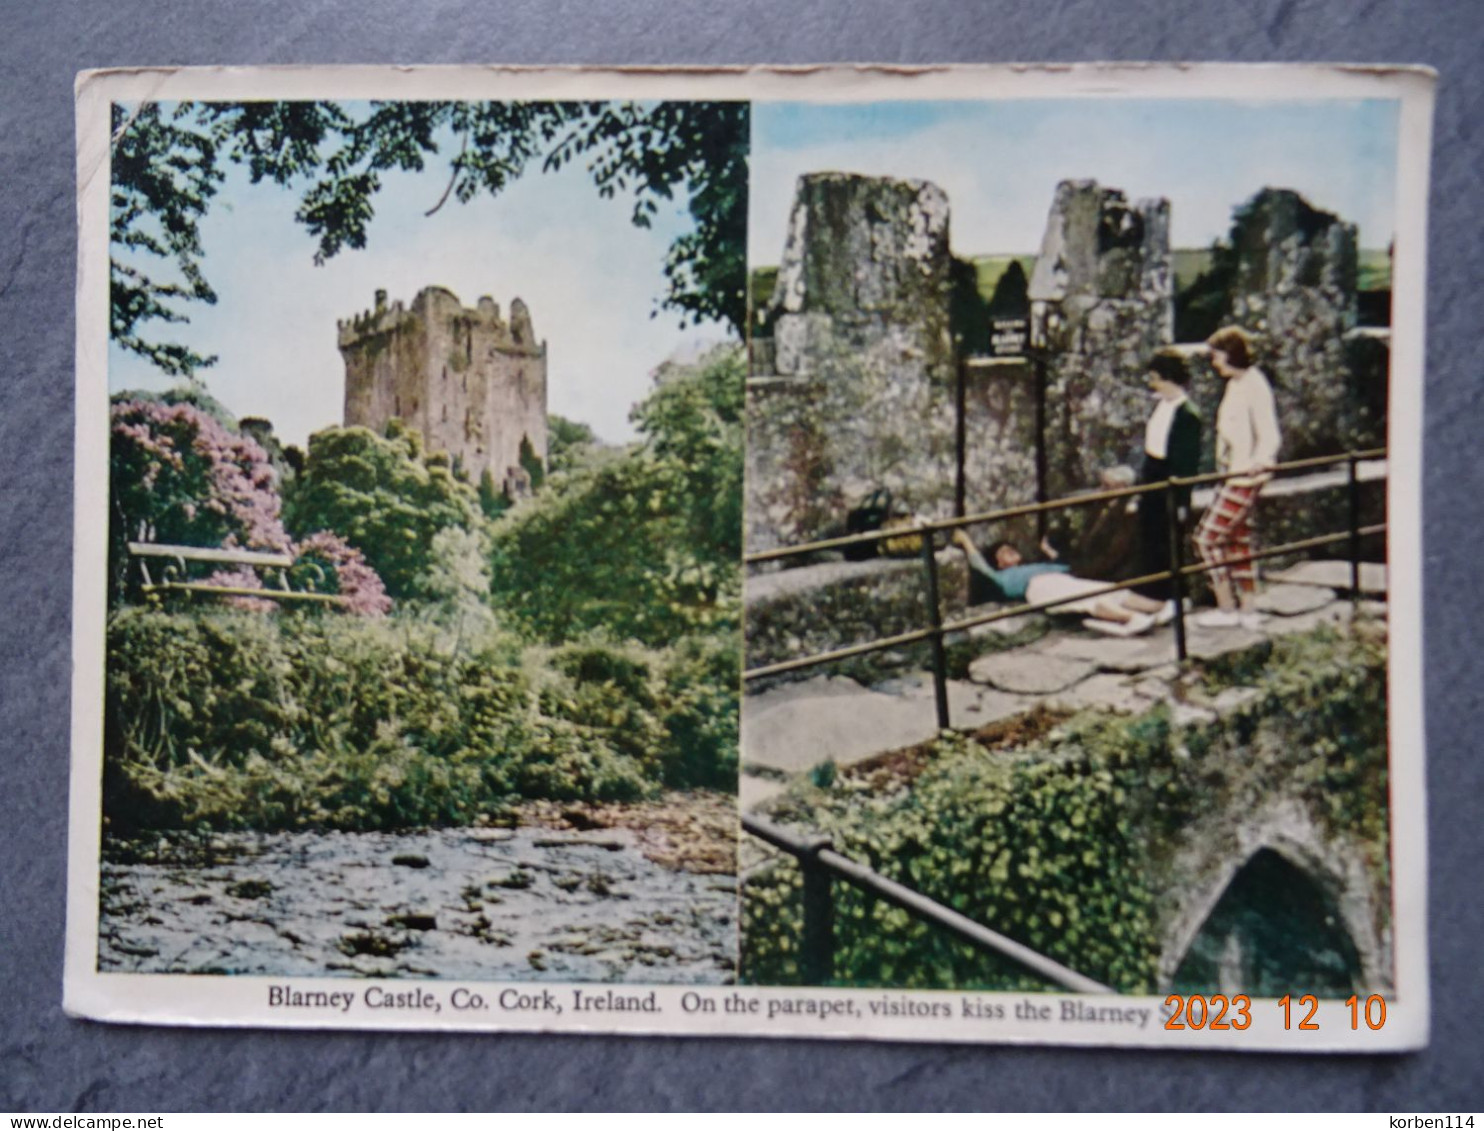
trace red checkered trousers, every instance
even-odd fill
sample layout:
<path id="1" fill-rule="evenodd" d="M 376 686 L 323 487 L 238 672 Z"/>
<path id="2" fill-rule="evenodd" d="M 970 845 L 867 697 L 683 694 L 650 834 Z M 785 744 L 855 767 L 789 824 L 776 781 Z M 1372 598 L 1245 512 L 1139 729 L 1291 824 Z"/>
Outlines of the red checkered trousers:
<path id="1" fill-rule="evenodd" d="M 1261 488 L 1260 484 L 1243 485 L 1227 482 L 1221 485 L 1216 497 L 1205 513 L 1194 536 L 1195 547 L 1203 562 L 1214 567 L 1211 571 L 1213 579 L 1223 576 L 1240 592 L 1251 594 L 1256 591 L 1256 570 L 1254 562 L 1249 561 L 1226 565 L 1229 560 L 1248 557 L 1254 552 L 1251 518 Z"/>

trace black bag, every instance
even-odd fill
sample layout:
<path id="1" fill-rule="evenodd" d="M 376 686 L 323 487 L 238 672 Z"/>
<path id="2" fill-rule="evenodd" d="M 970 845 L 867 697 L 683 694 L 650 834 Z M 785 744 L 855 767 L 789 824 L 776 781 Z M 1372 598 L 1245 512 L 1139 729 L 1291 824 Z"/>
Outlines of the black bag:
<path id="1" fill-rule="evenodd" d="M 846 535 L 854 535 L 879 531 L 891 514 L 892 498 L 890 490 L 883 487 L 875 490 L 859 504 L 848 511 L 846 518 Z M 869 542 L 842 547 L 843 556 L 850 561 L 859 561 L 871 559 L 879 553 L 880 542 Z"/>

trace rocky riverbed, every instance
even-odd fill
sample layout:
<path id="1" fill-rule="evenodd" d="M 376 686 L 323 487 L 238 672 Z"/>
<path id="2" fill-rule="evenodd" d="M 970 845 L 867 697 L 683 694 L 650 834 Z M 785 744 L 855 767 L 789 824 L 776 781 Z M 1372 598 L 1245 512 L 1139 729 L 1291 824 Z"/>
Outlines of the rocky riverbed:
<path id="1" fill-rule="evenodd" d="M 735 978 L 737 936 L 734 802 L 728 797 L 678 796 L 648 806 L 527 806 L 517 817 L 517 826 L 382 833 L 318 832 L 180 834 L 106 842 L 100 880 L 99 970 L 120 972 L 686 983 L 724 983 Z"/>

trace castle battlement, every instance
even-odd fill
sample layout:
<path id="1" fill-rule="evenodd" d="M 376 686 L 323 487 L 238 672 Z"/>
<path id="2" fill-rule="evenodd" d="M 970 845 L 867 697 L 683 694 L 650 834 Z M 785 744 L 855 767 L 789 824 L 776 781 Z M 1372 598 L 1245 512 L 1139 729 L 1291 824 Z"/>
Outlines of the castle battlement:
<path id="1" fill-rule="evenodd" d="M 546 343 L 536 338 L 529 310 L 519 297 L 511 301 L 508 321 L 490 296 L 483 296 L 468 309 L 452 291 L 438 285 L 422 288 L 410 304 L 388 302 L 385 290 L 377 290 L 373 307 L 337 322 L 339 348 L 346 365 L 345 424 L 382 430 L 393 417 L 422 432 L 429 450 L 445 450 L 476 481 L 488 470 L 496 486 L 530 482 L 521 465 L 534 457 L 545 462 L 547 446 L 546 394 Z"/>
<path id="2" fill-rule="evenodd" d="M 338 344 L 342 350 L 389 333 L 417 318 L 457 318 L 466 320 L 488 331 L 496 347 L 510 352 L 538 356 L 544 352 L 544 343 L 536 341 L 527 306 L 518 296 L 512 301 L 510 322 L 502 318 L 500 305 L 489 296 L 481 296 L 473 308 L 465 308 L 454 293 L 442 286 L 430 286 L 419 291 L 409 307 L 399 300 L 387 304 L 387 291 L 376 290 L 375 305 L 349 318 L 337 320 Z"/>

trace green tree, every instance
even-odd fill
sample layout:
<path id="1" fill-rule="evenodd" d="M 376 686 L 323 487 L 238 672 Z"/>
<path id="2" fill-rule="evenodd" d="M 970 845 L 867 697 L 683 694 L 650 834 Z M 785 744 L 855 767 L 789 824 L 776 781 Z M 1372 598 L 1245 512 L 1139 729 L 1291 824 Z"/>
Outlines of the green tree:
<path id="1" fill-rule="evenodd" d="M 1029 310 L 1028 279 L 1018 259 L 1012 259 L 997 281 L 988 305 L 990 314 L 997 317 L 1010 318 L 1027 317 Z"/>
<path id="2" fill-rule="evenodd" d="M 599 629 L 660 646 L 692 631 L 728 633 L 738 625 L 740 599 L 743 367 L 741 352 L 734 347 L 718 351 L 696 366 L 663 366 L 656 389 L 634 413 L 644 440 L 623 457 L 587 465 L 551 482 L 542 496 L 508 514 L 493 531 L 493 591 L 497 608 L 512 614 L 534 635 L 555 644 L 569 641 Z"/>
<path id="3" fill-rule="evenodd" d="M 284 185 L 320 164 L 319 149 L 331 132 L 349 127 L 349 120 L 334 104 L 309 102 L 208 105 L 184 102 L 175 104 L 142 103 L 132 107 L 115 104 L 112 111 L 110 223 L 110 311 L 112 340 L 169 373 L 190 377 L 217 360 L 178 344 L 157 342 L 141 331 L 141 325 L 153 321 L 176 323 L 189 321 L 181 305 L 192 302 L 216 303 L 216 294 L 203 274 L 199 223 L 224 180 L 227 161 L 245 165 L 254 184 L 265 179 Z"/>
<path id="4" fill-rule="evenodd" d="M 694 365 L 665 364 L 657 371 L 655 390 L 631 415 L 655 460 L 684 537 L 703 553 L 716 561 L 735 563 L 741 558 L 745 391 L 745 364 L 741 350 L 721 346 Z"/>
<path id="5" fill-rule="evenodd" d="M 359 550 L 384 581 L 388 594 L 397 599 L 430 597 L 428 577 L 434 561 L 437 534 L 452 527 L 474 532 L 482 522 L 477 491 L 454 476 L 445 457 L 424 455 L 420 435 L 393 420 L 384 437 L 362 427 L 326 429 L 310 437 L 305 467 L 285 496 L 284 522 L 297 539 L 318 531 L 331 531 Z"/>
<path id="6" fill-rule="evenodd" d="M 494 196 L 533 167 L 552 172 L 580 160 L 603 198 L 630 197 L 634 225 L 649 228 L 661 202 L 685 193 L 693 227 L 672 242 L 664 267 L 667 291 L 657 306 L 680 313 L 682 325 L 708 319 L 726 320 L 741 334 L 745 316 L 745 248 L 749 111 L 748 103 L 541 103 L 385 102 L 356 117 L 334 102 L 142 105 L 132 111 L 116 106 L 113 119 L 112 332 L 116 341 L 168 372 L 190 375 L 215 361 L 179 345 L 154 341 L 139 328 L 146 322 L 185 322 L 182 304 L 217 299 L 202 271 L 199 221 L 224 180 L 227 162 L 245 166 L 252 181 L 303 187 L 296 217 L 318 241 L 314 260 L 321 264 L 345 248 L 363 248 L 385 172 L 426 170 L 452 139 L 446 186 L 431 215 L 452 198 L 465 203 L 484 193 Z M 165 277 L 151 259 L 170 261 Z"/>
<path id="7" fill-rule="evenodd" d="M 585 423 L 569 420 L 555 413 L 548 413 L 548 444 L 547 461 L 548 469 L 553 472 L 569 470 L 582 460 L 588 449 L 598 441 L 591 427 Z"/>

